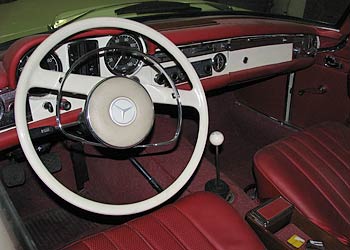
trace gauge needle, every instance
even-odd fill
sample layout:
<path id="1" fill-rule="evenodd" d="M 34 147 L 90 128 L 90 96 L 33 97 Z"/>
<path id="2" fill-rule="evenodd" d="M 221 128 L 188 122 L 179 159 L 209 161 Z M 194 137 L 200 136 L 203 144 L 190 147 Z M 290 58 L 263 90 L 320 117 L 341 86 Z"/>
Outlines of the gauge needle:
<path id="1" fill-rule="evenodd" d="M 122 58 L 122 56 L 119 56 L 119 57 L 117 61 L 113 67 L 113 71 L 115 69 Z"/>

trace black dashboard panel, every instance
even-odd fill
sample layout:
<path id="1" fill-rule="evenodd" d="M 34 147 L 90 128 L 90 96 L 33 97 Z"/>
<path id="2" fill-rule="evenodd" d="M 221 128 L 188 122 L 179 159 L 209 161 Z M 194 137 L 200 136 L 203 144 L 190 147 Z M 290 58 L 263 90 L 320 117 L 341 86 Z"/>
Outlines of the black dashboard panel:
<path id="1" fill-rule="evenodd" d="M 207 59 L 205 60 L 197 61 L 192 63 L 192 64 L 198 75 L 201 78 L 212 76 L 212 66 L 213 64 L 211 59 Z M 183 82 L 187 82 L 188 80 L 182 69 L 176 66 L 172 66 L 174 67 L 167 67 L 165 70 L 168 75 L 176 85 Z M 160 85 L 168 85 L 165 77 L 162 76 L 158 74 L 155 77 L 154 81 Z"/>
<path id="2" fill-rule="evenodd" d="M 71 68 L 76 62 L 77 62 L 77 60 L 87 53 L 92 51 L 98 49 L 98 42 L 95 40 L 82 40 L 72 43 L 71 42 L 68 46 L 69 63 Z M 75 67 L 72 72 L 75 73 L 85 75 L 96 76 L 100 76 L 100 71 L 99 58 L 97 52 L 96 55 L 91 56 Z"/>
<path id="3" fill-rule="evenodd" d="M 204 43 L 193 44 L 189 45 L 179 46 L 180 50 L 185 54 L 185 56 L 189 58 L 208 54 L 221 52 L 224 51 L 230 50 L 230 40 L 222 40 L 224 41 L 202 42 Z M 168 55 L 168 54 L 160 50 L 157 50 L 157 51 L 154 56 L 156 57 L 159 62 L 167 62 L 172 60 Z"/>
<path id="4" fill-rule="evenodd" d="M 11 127 L 15 125 L 14 108 L 15 90 L 10 90 L 6 89 L 1 91 L 0 92 L 0 130 L 2 130 Z M 30 110 L 27 104 L 27 121 L 31 121 L 32 120 Z"/>

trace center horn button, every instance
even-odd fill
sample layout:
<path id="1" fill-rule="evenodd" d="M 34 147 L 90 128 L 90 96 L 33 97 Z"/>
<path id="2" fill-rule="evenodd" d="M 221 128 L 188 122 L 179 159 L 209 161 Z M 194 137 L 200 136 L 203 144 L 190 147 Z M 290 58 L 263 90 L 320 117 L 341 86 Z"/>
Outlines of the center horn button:
<path id="1" fill-rule="evenodd" d="M 130 148 L 138 144 L 143 141 L 150 131 L 154 122 L 154 105 L 148 93 L 141 84 L 131 79 L 123 77 L 113 77 L 102 81 L 90 92 L 85 107 L 85 118 L 91 133 L 98 141 L 107 146 L 118 148 Z"/>

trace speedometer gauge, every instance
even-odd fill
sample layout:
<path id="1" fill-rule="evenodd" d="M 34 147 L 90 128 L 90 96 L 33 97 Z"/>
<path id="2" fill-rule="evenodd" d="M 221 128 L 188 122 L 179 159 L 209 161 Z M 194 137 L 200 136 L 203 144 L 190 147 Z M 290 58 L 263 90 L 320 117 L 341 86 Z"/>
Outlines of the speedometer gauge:
<path id="1" fill-rule="evenodd" d="M 105 57 L 104 57 L 106 65 L 110 72 L 116 75 L 130 75 L 136 72 L 143 64 L 141 60 L 130 53 L 130 49 L 140 51 L 145 52 L 145 45 L 143 40 L 139 37 L 129 34 L 125 34 L 127 33 L 112 37 L 107 44 L 107 48 L 116 48 L 115 50 L 111 50 L 105 54 Z M 123 47 L 129 49 L 129 51 L 124 50 L 123 51 Z"/>
<path id="2" fill-rule="evenodd" d="M 62 71 L 62 66 L 61 62 L 57 56 L 54 52 L 51 52 L 45 56 L 42 60 L 40 64 L 40 67 L 44 69 L 55 71 Z M 18 81 L 19 77 L 23 70 L 25 65 L 27 62 L 30 56 L 33 52 L 35 48 L 32 48 L 24 54 L 20 60 L 16 70 L 16 81 Z"/>

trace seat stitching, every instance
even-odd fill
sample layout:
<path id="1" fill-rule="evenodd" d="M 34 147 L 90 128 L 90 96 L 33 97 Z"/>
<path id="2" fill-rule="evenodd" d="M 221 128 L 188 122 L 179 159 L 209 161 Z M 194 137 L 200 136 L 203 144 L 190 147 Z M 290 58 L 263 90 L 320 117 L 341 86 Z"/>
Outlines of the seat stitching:
<path id="1" fill-rule="evenodd" d="M 88 249 L 92 250 L 92 248 L 87 244 L 85 240 L 81 241 L 81 243 L 85 245 Z"/>
<path id="2" fill-rule="evenodd" d="M 328 147 L 327 144 L 323 143 L 322 140 L 321 140 L 311 133 L 307 131 L 306 132 L 306 133 L 316 140 L 329 151 L 336 156 L 336 158 L 340 160 L 350 171 L 350 166 L 347 161 L 346 161 L 343 159 L 336 153 L 331 149 L 333 148 Z M 342 151 L 346 154 L 349 154 L 347 150 L 345 150 L 344 146 L 330 133 L 325 129 L 320 128 L 319 131 L 321 133 L 325 136 L 327 137 L 335 143 L 340 149 Z"/>
<path id="3" fill-rule="evenodd" d="M 314 155 L 318 157 L 318 159 L 322 161 L 336 176 L 350 189 L 350 184 L 348 183 L 347 182 L 340 173 L 333 168 L 333 165 L 328 162 L 322 155 L 318 153 L 318 151 L 313 148 L 305 143 L 304 141 L 299 138 L 295 138 L 295 140 L 296 140 L 310 150 Z M 317 143 L 319 142 L 317 141 L 316 141 Z"/>
<path id="4" fill-rule="evenodd" d="M 216 249 L 214 245 L 205 235 L 200 229 L 201 228 L 198 228 L 194 222 L 195 221 L 193 221 L 183 212 L 176 206 L 172 205 L 169 205 L 169 206 L 174 208 L 188 220 L 198 231 L 203 237 L 213 248 L 214 249 Z"/>
<path id="5" fill-rule="evenodd" d="M 276 150 L 280 152 L 282 154 L 302 173 L 310 182 L 314 184 L 315 187 L 319 187 L 319 185 L 312 180 L 308 175 L 307 176 L 304 170 L 299 167 L 298 166 L 294 160 L 288 156 L 288 154 L 284 152 L 280 149 L 276 147 Z M 334 202 L 331 201 L 325 193 L 325 192 L 318 188 L 319 192 L 321 192 L 326 199 L 327 197 L 327 199 L 332 206 L 343 218 L 349 225 L 349 221 L 345 215 L 344 216 L 335 205 Z M 281 143 L 285 144 L 288 148 L 289 147 L 290 149 L 290 146 L 284 142 Z M 297 153 L 299 153 L 295 151 L 292 147 L 291 149 Z"/>
<path id="6" fill-rule="evenodd" d="M 106 238 L 107 238 L 108 241 L 112 243 L 111 244 L 116 248 L 114 249 L 121 249 L 121 247 L 116 244 L 113 240 L 111 240 L 105 232 L 102 232 L 102 235 Z"/>
<path id="7" fill-rule="evenodd" d="M 325 144 L 311 133 L 307 132 L 304 133 L 309 136 L 319 143 L 321 145 L 326 149 L 333 155 L 349 170 L 350 170 L 350 166 L 337 154 L 332 150 Z M 323 133 L 326 135 L 327 137 L 327 133 Z"/>
<path id="8" fill-rule="evenodd" d="M 155 248 L 145 239 L 144 235 L 131 225 L 129 223 L 125 223 L 125 226 L 129 227 L 134 233 L 140 237 L 140 238 L 146 245 L 147 247 L 148 245 L 149 249 L 151 249 L 155 250 Z"/>
<path id="9" fill-rule="evenodd" d="M 282 195 L 290 202 L 293 204 L 292 200 L 284 194 L 283 190 L 273 182 L 273 181 L 268 174 L 270 174 L 263 169 L 259 164 L 256 164 L 257 169 L 258 169 L 277 191 Z M 323 222 L 312 218 L 309 218 L 310 221 L 317 225 L 323 226 L 324 227 L 328 227 Z M 344 234 L 336 232 L 333 232 L 336 237 L 342 237 L 342 238 L 346 237 Z M 296 207 L 297 210 L 303 214 L 303 212 L 301 211 Z M 276 148 L 276 150 L 283 154 L 281 151 Z M 274 146 L 276 145 L 271 145 Z"/>
<path id="10" fill-rule="evenodd" d="M 348 208 L 350 207 L 350 203 L 348 202 L 346 197 L 344 197 L 341 193 L 337 192 L 337 189 L 329 180 L 323 173 L 323 171 L 319 171 L 319 168 L 311 161 L 307 158 L 303 157 L 301 151 L 296 148 L 290 143 L 285 142 L 285 145 L 290 148 L 306 161 L 316 172 L 320 174 L 325 181 L 328 184 L 347 206 Z M 307 149 L 308 147 L 303 143 L 305 142 L 301 142 L 300 141 L 296 139 L 297 142 L 300 142 L 301 145 L 304 145 Z M 313 150 L 311 148 L 310 150 L 313 154 L 317 156 Z M 321 157 L 320 159 L 319 157 L 318 159 L 322 161 Z M 333 169 L 329 168 L 330 169 L 332 170 Z M 329 200 L 328 197 L 327 199 Z M 317 140 L 316 142 L 318 142 Z M 333 172 L 335 172 L 334 170 Z M 317 186 L 319 186 L 318 184 Z"/>
<path id="11" fill-rule="evenodd" d="M 169 236 L 170 234 L 180 246 L 183 249 L 187 249 L 177 236 L 158 218 L 154 215 L 152 214 L 148 215 L 153 218 L 166 232 L 168 232 Z"/>
<path id="12" fill-rule="evenodd" d="M 334 191 L 344 202 L 346 204 L 347 204 L 349 208 L 349 205 L 346 199 L 341 195 L 339 193 L 332 183 L 328 181 L 328 179 L 323 173 L 323 172 L 318 169 L 313 162 L 304 157 L 303 156 L 301 152 L 301 151 L 294 147 L 291 143 L 285 142 L 283 143 L 297 154 L 312 167 L 312 169 L 320 175 L 325 181 Z M 307 176 L 305 173 L 307 172 L 303 171 L 304 174 L 307 178 Z M 323 192 L 325 197 L 329 197 Z M 315 186 L 320 187 L 319 185 L 315 185 Z M 312 183 L 316 184 L 318 183 L 314 183 L 312 180 Z M 308 179 L 311 181 L 311 180 L 309 177 Z M 320 188 L 317 189 L 321 190 Z M 299 166 L 298 169 L 300 169 Z M 328 198 L 327 199 L 330 201 Z"/>
<path id="13" fill-rule="evenodd" d="M 328 132 L 329 131 L 325 128 L 321 128 L 323 127 L 319 128 L 320 132 L 321 132 L 331 139 L 332 140 L 338 145 L 342 148 L 343 148 L 345 152 L 349 152 L 348 150 L 344 149 L 345 147 L 341 144 L 340 143 L 336 138 L 335 136 L 332 136 L 332 134 Z M 345 142 L 347 142 L 346 140 Z"/>

